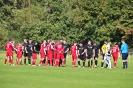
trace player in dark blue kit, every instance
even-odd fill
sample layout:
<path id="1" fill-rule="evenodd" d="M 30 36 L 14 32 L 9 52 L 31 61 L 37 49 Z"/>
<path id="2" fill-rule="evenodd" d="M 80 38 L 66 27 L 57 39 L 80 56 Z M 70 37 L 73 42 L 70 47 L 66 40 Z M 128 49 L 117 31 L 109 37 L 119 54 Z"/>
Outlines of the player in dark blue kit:
<path id="1" fill-rule="evenodd" d="M 93 48 L 93 52 L 94 56 L 95 66 L 94 66 L 96 69 L 98 62 L 98 58 L 100 54 L 100 48 L 94 41 Z"/>
<path id="2" fill-rule="evenodd" d="M 78 63 L 79 67 L 81 67 L 80 60 L 82 60 L 83 64 L 83 69 L 85 65 L 86 55 L 85 48 L 82 43 L 80 43 L 78 49 Z"/>
<path id="3" fill-rule="evenodd" d="M 93 68 L 92 63 L 93 65 L 93 58 L 92 60 L 93 54 L 93 45 L 92 45 L 90 40 L 89 40 L 87 45 L 86 46 L 86 56 L 88 60 L 88 66 L 89 68 Z"/>

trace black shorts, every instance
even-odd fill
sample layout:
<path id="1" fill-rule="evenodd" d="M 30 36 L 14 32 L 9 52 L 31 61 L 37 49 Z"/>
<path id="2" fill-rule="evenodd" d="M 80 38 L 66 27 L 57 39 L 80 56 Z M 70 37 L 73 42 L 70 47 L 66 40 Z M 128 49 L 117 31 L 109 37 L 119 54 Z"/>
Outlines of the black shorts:
<path id="1" fill-rule="evenodd" d="M 95 54 L 94 59 L 97 58 L 98 58 L 98 54 Z"/>
<path id="2" fill-rule="evenodd" d="M 85 60 L 86 58 L 86 56 L 84 55 L 80 55 L 77 57 L 81 60 Z"/>
<path id="3" fill-rule="evenodd" d="M 88 54 L 87 59 L 91 59 L 92 58 L 92 54 L 90 55 L 89 56 Z"/>
<path id="4" fill-rule="evenodd" d="M 103 61 L 104 59 L 105 54 L 102 54 L 103 57 L 102 58 Z"/>
<path id="5" fill-rule="evenodd" d="M 24 57 L 28 57 L 28 53 L 24 52 L 23 56 L 24 54 Z"/>
<path id="6" fill-rule="evenodd" d="M 68 57 L 67 56 L 67 53 L 64 53 L 64 58 Z"/>
<path id="7" fill-rule="evenodd" d="M 28 58 L 31 58 L 32 54 L 32 52 L 28 52 Z"/>

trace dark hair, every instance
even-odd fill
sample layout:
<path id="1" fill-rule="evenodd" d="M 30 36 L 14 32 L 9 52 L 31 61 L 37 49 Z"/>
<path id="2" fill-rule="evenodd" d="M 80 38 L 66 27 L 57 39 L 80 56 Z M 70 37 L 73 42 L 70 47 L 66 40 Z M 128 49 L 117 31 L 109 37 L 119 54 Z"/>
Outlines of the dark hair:
<path id="1" fill-rule="evenodd" d="M 122 38 L 121 42 L 122 41 L 124 41 L 126 40 Z"/>

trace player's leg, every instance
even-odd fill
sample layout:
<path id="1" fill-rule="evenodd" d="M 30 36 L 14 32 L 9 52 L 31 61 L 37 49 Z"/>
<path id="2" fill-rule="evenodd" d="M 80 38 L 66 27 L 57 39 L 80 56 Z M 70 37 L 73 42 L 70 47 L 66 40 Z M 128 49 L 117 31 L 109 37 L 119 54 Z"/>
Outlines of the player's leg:
<path id="1" fill-rule="evenodd" d="M 102 57 L 101 67 L 104 68 L 104 60 L 105 54 L 103 54 Z"/>
<path id="2" fill-rule="evenodd" d="M 88 68 L 91 68 L 91 62 L 90 64 L 91 60 L 90 61 L 91 58 L 89 54 L 87 58 L 88 60 Z"/>
<path id="3" fill-rule="evenodd" d="M 116 68 L 117 60 L 118 59 L 116 55 L 112 55 L 114 63 L 114 68 Z"/>
<path id="4" fill-rule="evenodd" d="M 79 54 L 78 59 L 78 66 L 81 67 L 80 61 L 81 57 Z"/>
<path id="5" fill-rule="evenodd" d="M 28 56 L 28 55 L 25 51 L 24 54 L 24 63 L 26 66 L 26 59 Z"/>
<path id="6" fill-rule="evenodd" d="M 31 65 L 31 60 L 32 52 L 28 52 L 28 64 Z"/>
<path id="7" fill-rule="evenodd" d="M 4 65 L 6 65 L 8 59 L 8 55 L 9 57 L 7 50 L 6 53 L 6 58 L 4 60 Z"/>
<path id="8" fill-rule="evenodd" d="M 60 56 L 61 55 L 57 54 L 56 65 L 56 67 L 59 67 L 60 61 Z"/>
<path id="9" fill-rule="evenodd" d="M 97 68 L 98 60 L 99 59 L 95 56 L 94 55 L 95 66 L 93 67 Z"/>
<path id="10" fill-rule="evenodd" d="M 64 67 L 66 65 L 66 61 L 67 53 L 64 53 Z"/>
<path id="11" fill-rule="evenodd" d="M 128 62 L 127 61 L 128 53 L 122 53 L 123 66 L 123 69 L 128 68 Z"/>

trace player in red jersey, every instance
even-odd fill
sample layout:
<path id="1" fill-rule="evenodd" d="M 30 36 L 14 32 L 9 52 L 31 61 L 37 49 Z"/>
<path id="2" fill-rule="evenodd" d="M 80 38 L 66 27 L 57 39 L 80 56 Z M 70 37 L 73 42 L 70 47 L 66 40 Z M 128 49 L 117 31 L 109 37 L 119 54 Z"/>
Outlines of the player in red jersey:
<path id="1" fill-rule="evenodd" d="M 112 48 L 111 52 L 114 62 L 114 68 L 116 68 L 117 62 L 120 52 L 117 42 Z"/>
<path id="2" fill-rule="evenodd" d="M 46 64 L 48 67 L 48 65 L 52 66 L 53 54 L 53 48 L 52 41 L 50 40 L 48 45 L 46 46 L 47 52 L 47 57 Z"/>
<path id="3" fill-rule="evenodd" d="M 56 62 L 56 66 L 59 67 L 61 63 L 59 62 L 62 61 L 62 63 L 63 67 L 64 65 L 64 49 L 62 44 L 60 40 L 56 45 L 56 51 L 57 57 Z"/>
<path id="4" fill-rule="evenodd" d="M 17 56 L 15 57 L 17 57 L 16 61 L 16 65 L 22 65 L 22 47 L 23 47 L 20 42 L 16 47 Z"/>
<path id="5" fill-rule="evenodd" d="M 77 47 L 77 43 L 74 43 L 70 50 L 70 53 L 72 57 L 72 67 L 75 67 L 77 58 L 77 52 L 78 48 Z"/>
<path id="6" fill-rule="evenodd" d="M 46 40 L 44 40 L 40 47 L 40 58 L 41 58 L 38 65 L 39 67 L 41 63 L 43 66 L 44 66 L 46 58 Z"/>
<path id="7" fill-rule="evenodd" d="M 9 60 L 9 64 L 14 65 L 13 62 L 13 50 L 15 49 L 13 43 L 13 42 L 10 38 L 9 43 L 8 41 L 4 47 L 6 51 L 6 57 L 4 62 L 5 66 L 8 59 Z"/>
<path id="8" fill-rule="evenodd" d="M 36 41 L 35 41 L 32 47 L 32 66 L 36 66 L 35 63 L 36 65 L 37 53 L 37 46 L 38 42 Z"/>

